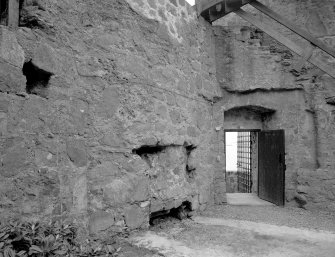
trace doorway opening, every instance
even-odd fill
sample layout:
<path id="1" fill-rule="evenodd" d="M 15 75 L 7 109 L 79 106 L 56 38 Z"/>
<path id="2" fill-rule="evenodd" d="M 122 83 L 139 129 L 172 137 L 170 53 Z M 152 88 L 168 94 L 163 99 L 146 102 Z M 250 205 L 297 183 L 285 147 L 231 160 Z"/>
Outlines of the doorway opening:
<path id="1" fill-rule="evenodd" d="M 257 165 L 258 161 L 257 144 L 257 136 L 258 130 L 230 130 L 225 132 L 225 139 L 226 161 L 226 177 L 227 193 L 257 193 L 257 178 L 258 174 Z"/>
<path id="2" fill-rule="evenodd" d="M 226 190 L 228 203 L 239 205 L 267 205 L 272 203 L 278 205 L 284 205 L 284 181 L 285 161 L 284 130 L 263 131 L 259 130 L 225 130 L 225 161 L 226 165 L 225 169 L 226 175 Z"/>

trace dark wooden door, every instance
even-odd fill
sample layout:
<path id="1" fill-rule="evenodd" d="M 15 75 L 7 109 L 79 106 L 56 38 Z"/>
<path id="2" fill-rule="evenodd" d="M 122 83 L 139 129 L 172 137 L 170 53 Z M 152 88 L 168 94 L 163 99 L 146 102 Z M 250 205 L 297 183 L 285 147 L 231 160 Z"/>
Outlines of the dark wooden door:
<path id="1" fill-rule="evenodd" d="M 285 174 L 285 137 L 284 130 L 272 130 L 270 131 L 263 131 L 259 132 L 259 143 L 258 178 L 258 192 L 259 198 L 273 203 L 280 206 L 284 205 Z"/>

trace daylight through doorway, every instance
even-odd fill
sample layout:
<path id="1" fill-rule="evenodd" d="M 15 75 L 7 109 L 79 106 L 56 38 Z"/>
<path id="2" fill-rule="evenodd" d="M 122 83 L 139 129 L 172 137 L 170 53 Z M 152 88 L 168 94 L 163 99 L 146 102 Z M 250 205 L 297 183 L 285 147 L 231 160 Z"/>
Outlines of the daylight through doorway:
<path id="1" fill-rule="evenodd" d="M 245 132 L 238 132 L 237 135 L 237 182 L 238 192 L 241 193 L 251 193 L 252 191 L 252 180 L 251 161 L 252 163 L 251 156 L 251 134 L 250 130 Z"/>
<path id="2" fill-rule="evenodd" d="M 226 165 L 225 169 L 226 173 L 226 193 L 257 193 L 257 178 L 258 174 L 257 167 L 258 158 L 257 149 L 257 131 L 245 130 L 240 131 L 225 131 L 225 147 Z"/>

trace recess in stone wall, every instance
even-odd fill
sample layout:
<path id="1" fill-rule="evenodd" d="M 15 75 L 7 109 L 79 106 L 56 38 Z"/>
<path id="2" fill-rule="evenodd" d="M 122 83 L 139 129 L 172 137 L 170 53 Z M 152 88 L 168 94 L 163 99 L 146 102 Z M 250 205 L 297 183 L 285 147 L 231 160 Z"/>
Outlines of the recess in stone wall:
<path id="1" fill-rule="evenodd" d="M 155 145 L 153 146 L 145 145 L 138 148 L 132 150 L 133 153 L 138 155 L 142 157 L 148 154 L 156 154 L 162 151 L 167 147 L 165 146 Z"/>
<path id="2" fill-rule="evenodd" d="M 0 0 L 0 25 L 7 25 L 8 13 L 8 0 Z"/>
<path id="3" fill-rule="evenodd" d="M 232 108 L 226 111 L 225 112 L 225 122 L 231 124 L 231 127 L 232 125 L 234 129 L 239 129 L 240 125 L 248 127 L 248 128 L 259 129 L 270 119 L 271 119 L 273 113 L 275 113 L 275 110 L 271 109 L 265 108 L 261 106 L 245 105 L 247 106 L 240 106 Z"/>
<path id="4" fill-rule="evenodd" d="M 26 83 L 26 92 L 29 94 L 33 94 L 46 98 L 48 97 L 47 91 L 50 78 L 53 74 L 44 70 L 40 69 L 33 64 L 32 61 L 31 61 L 24 63 L 23 69 L 23 73 L 26 77 L 27 82 Z"/>
<path id="5" fill-rule="evenodd" d="M 192 206 L 191 202 L 187 201 L 184 201 L 179 207 L 173 208 L 169 210 L 163 210 L 151 213 L 150 214 L 150 219 L 149 224 L 152 226 L 159 224 L 162 221 L 167 220 L 170 218 L 176 218 L 180 220 L 182 220 L 188 218 L 192 216 Z"/>

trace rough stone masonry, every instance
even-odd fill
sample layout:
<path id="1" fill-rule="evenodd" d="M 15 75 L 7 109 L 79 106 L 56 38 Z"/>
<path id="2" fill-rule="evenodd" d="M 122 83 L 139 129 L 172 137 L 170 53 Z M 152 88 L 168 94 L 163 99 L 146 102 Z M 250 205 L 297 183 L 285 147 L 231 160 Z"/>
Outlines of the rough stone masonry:
<path id="1" fill-rule="evenodd" d="M 304 207 L 335 210 L 335 107 L 331 100 L 334 95 L 334 81 L 309 64 L 300 72 L 293 72 L 291 68 L 300 59 L 261 32 L 233 17 L 212 26 L 197 16 L 192 7 L 183 0 L 59 0 L 20 1 L 20 23 L 18 28 L 0 27 L 0 218 L 18 216 L 30 218 L 72 218 L 92 233 L 147 227 L 151 214 L 178 207 L 187 202 L 192 210 L 203 210 L 210 204 L 221 204 L 225 202 L 225 182 L 223 128 L 243 128 L 286 129 L 286 200 L 288 205 L 296 205 L 296 199 L 303 198 L 307 203 Z M 262 1 L 334 47 L 335 1 L 280 1 Z"/>

